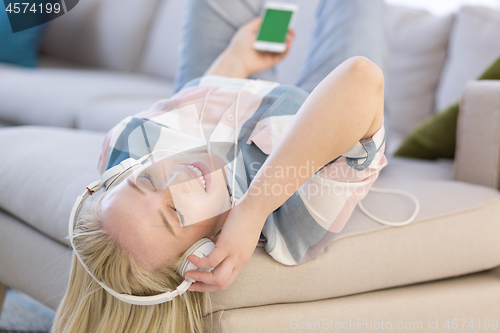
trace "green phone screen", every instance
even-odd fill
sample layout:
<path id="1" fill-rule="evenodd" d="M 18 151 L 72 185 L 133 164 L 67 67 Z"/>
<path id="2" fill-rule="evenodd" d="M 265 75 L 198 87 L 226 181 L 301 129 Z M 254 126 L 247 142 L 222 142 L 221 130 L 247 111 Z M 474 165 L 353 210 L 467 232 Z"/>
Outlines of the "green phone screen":
<path id="1" fill-rule="evenodd" d="M 292 11 L 277 10 L 273 9 L 268 9 L 265 14 L 257 39 L 259 41 L 263 41 L 279 43 L 283 43 L 285 40 L 288 28 L 289 23 L 292 16 Z"/>

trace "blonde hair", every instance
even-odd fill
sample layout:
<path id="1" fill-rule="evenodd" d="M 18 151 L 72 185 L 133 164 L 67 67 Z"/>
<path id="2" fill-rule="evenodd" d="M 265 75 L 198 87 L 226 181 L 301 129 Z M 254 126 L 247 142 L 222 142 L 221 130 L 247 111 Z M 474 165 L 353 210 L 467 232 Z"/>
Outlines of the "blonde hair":
<path id="1" fill-rule="evenodd" d="M 188 291 L 169 302 L 147 306 L 132 305 L 118 300 L 99 286 L 87 272 L 73 253 L 71 273 L 67 292 L 58 308 L 51 333 L 78 333 L 131 332 L 136 333 L 155 332 L 203 332 L 206 328 L 202 312 L 209 293 L 192 292 Z M 74 231 L 74 251 L 77 251 L 89 269 L 96 277 L 117 292 L 140 296 L 149 296 L 173 290 L 184 280 L 174 271 L 185 254 L 175 262 L 155 271 L 149 271 L 139 266 L 135 260 L 113 238 L 102 225 L 100 215 L 99 203 L 105 195 L 103 194 L 97 200 L 93 200 L 84 214 L 79 218 Z"/>

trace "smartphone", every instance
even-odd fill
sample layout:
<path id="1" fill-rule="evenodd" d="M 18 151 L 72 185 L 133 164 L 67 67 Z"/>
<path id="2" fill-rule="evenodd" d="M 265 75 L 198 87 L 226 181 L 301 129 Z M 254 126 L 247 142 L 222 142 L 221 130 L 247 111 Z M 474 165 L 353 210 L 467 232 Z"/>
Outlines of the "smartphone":
<path id="1" fill-rule="evenodd" d="M 293 26 L 296 15 L 298 11 L 298 5 L 293 3 L 277 2 L 267 2 L 264 6 L 261 17 L 262 19 L 262 23 L 253 46 L 257 50 L 281 53 L 286 50 L 286 39 L 289 29 Z"/>

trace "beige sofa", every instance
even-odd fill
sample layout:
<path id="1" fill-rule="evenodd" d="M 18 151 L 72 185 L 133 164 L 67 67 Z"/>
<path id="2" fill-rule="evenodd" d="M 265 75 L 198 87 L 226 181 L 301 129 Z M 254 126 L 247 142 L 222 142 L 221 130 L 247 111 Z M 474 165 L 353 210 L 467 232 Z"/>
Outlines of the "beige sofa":
<path id="1" fill-rule="evenodd" d="M 464 8 L 457 16 L 438 17 L 416 10 L 391 7 L 387 9 L 391 49 L 386 73 L 388 150 L 389 165 L 381 172 L 376 187 L 408 190 L 420 200 L 421 210 L 415 222 L 403 227 L 387 227 L 372 221 L 356 209 L 340 236 L 317 258 L 302 265 L 291 267 L 278 264 L 259 246 L 234 283 L 227 290 L 211 294 L 211 308 L 207 306 L 206 313 L 213 313 L 213 332 L 284 332 L 303 329 L 314 331 L 337 329 L 365 331 L 402 328 L 411 331 L 460 327 L 460 331 L 474 331 L 500 318 L 500 121 L 500 83 L 491 81 L 465 83 L 486 67 L 496 51 L 492 45 L 471 47 L 462 36 L 480 15 L 482 29 L 487 19 L 500 20 L 500 13 L 482 8 Z M 26 70 L 4 65 L 0 67 L 0 121 L 8 124 L 49 125 L 0 128 L 0 301 L 3 284 L 22 291 L 55 309 L 64 294 L 67 283 L 70 258 L 67 236 L 67 221 L 73 202 L 86 185 L 97 178 L 96 163 L 105 131 L 124 116 L 146 109 L 155 101 L 171 94 L 184 1 L 154 0 L 122 3 L 124 19 L 113 18 L 116 0 L 89 0 L 52 23 L 44 39 L 41 69 Z M 462 98 L 455 160 L 424 161 L 390 156 L 400 139 L 419 121 L 434 111 L 434 105 L 445 104 L 455 98 Z M 303 0 L 298 23 L 298 38 L 293 53 L 279 69 L 278 80 L 293 83 L 311 30 L 316 1 Z M 364 201 L 366 208 L 387 220 L 403 220 L 414 210 L 412 202 L 402 197 L 370 193 Z M 479 53 L 484 64 L 455 73 L 454 66 L 462 66 L 460 47 Z M 488 34 L 483 31 L 468 42 L 478 43 Z"/>

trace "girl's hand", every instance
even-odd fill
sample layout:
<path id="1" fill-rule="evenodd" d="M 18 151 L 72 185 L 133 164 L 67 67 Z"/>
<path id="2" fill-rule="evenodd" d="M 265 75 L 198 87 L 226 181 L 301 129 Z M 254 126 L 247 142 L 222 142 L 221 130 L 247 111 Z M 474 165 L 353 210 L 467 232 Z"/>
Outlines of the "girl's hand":
<path id="1" fill-rule="evenodd" d="M 197 281 L 190 286 L 189 291 L 210 292 L 225 290 L 233 282 L 240 271 L 248 262 L 253 254 L 259 239 L 260 233 L 267 217 L 268 216 L 258 210 L 245 204 L 244 197 L 231 210 L 220 234 L 215 248 L 208 256 L 201 259 L 194 255 L 187 256 L 189 261 L 199 268 L 208 268 L 217 267 L 211 272 L 189 271 L 185 273 L 185 278 L 191 278 Z"/>
<path id="2" fill-rule="evenodd" d="M 253 44 L 256 39 L 258 30 L 261 24 L 261 19 L 257 17 L 240 28 L 233 37 L 226 51 L 234 56 L 238 59 L 242 60 L 242 64 L 247 72 L 248 76 L 268 69 L 273 67 L 286 57 L 291 47 L 295 34 L 293 29 L 289 30 L 286 40 L 287 47 L 285 52 L 279 53 L 260 51 L 254 49 Z"/>

